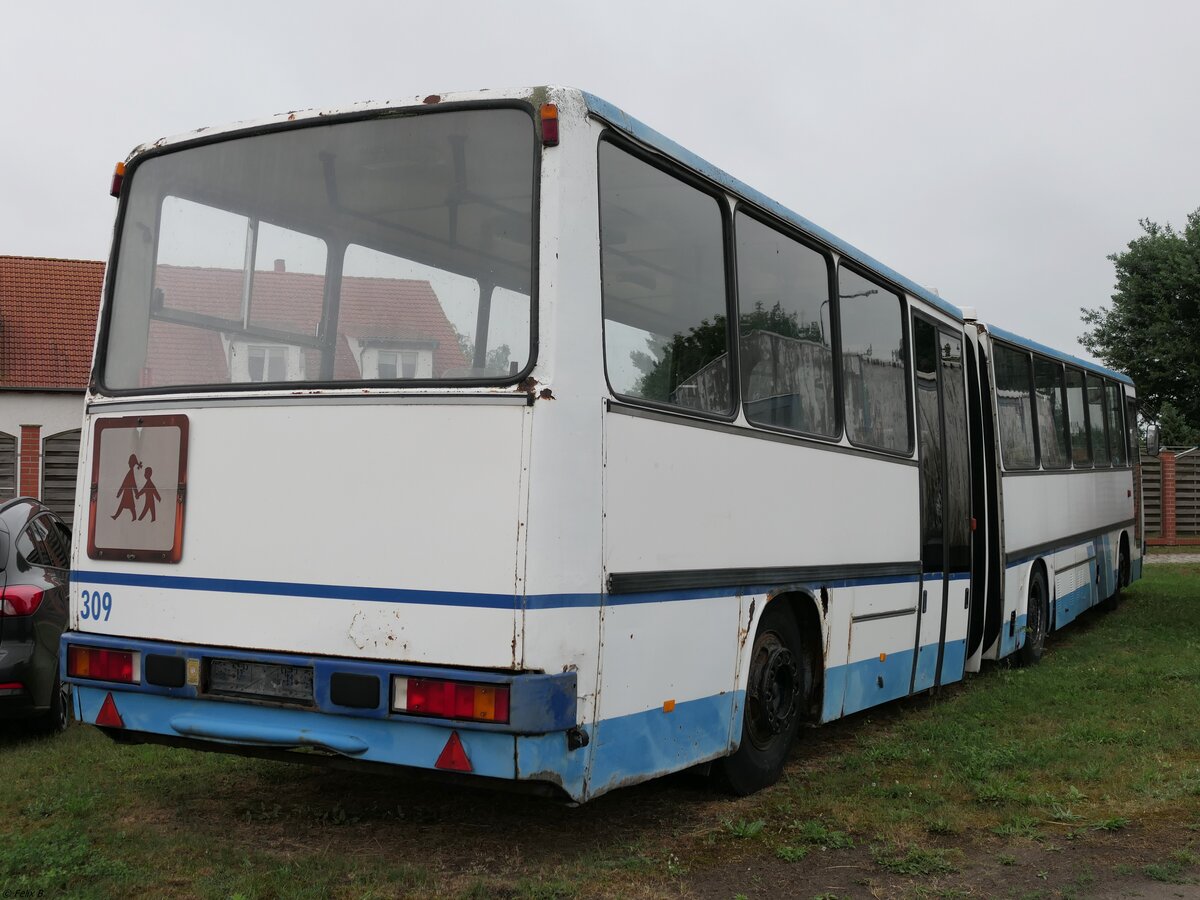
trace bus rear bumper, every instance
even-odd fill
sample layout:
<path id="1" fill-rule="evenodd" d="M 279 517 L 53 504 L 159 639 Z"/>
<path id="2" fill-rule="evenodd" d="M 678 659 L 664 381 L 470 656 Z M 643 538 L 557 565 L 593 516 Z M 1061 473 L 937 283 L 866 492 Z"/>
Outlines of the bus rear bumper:
<path id="1" fill-rule="evenodd" d="M 582 796 L 590 728 L 577 726 L 574 671 L 552 675 L 421 668 L 403 665 L 205 648 L 70 632 L 63 635 L 61 659 L 65 671 L 70 645 L 138 652 L 143 663 L 151 656 L 181 655 L 198 662 L 202 672 L 209 658 L 251 659 L 263 663 L 312 667 L 315 708 L 207 695 L 199 684 L 168 686 L 146 682 L 120 683 L 70 676 L 77 719 L 104 728 L 113 738 L 174 744 L 251 755 L 283 756 L 322 763 L 321 757 L 491 779 L 549 783 L 577 800 Z M 393 676 L 417 672 L 507 686 L 512 702 L 509 722 L 475 722 L 416 717 L 391 711 L 388 686 Z M 382 690 L 376 707 L 356 710 L 337 706 L 327 685 L 333 672 L 377 675 Z"/>

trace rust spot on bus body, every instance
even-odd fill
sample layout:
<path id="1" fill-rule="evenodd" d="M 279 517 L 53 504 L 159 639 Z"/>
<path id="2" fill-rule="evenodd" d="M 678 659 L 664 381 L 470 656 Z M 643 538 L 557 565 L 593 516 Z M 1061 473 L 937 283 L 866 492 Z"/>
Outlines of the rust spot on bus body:
<path id="1" fill-rule="evenodd" d="M 429 105 L 440 103 L 441 99 L 440 95 L 433 94 L 428 96 L 424 98 L 423 103 Z"/>

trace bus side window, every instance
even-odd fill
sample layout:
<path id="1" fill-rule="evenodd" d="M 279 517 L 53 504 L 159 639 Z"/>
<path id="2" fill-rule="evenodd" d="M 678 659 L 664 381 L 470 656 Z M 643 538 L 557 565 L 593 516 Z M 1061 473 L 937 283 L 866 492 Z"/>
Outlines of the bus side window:
<path id="1" fill-rule="evenodd" d="M 1001 345 L 996 345 L 994 353 L 995 387 L 1003 463 L 1007 470 L 1032 469 L 1037 467 L 1036 448 L 1032 414 L 1032 384 L 1029 354 Z"/>
<path id="2" fill-rule="evenodd" d="M 1075 467 L 1090 467 L 1092 463 L 1092 454 L 1087 417 L 1087 405 L 1085 401 L 1083 373 L 1077 369 L 1067 367 L 1066 372 L 1068 415 L 1072 461 Z"/>
<path id="3" fill-rule="evenodd" d="M 908 408 L 908 362 L 903 323 L 903 304 L 899 296 L 842 265 L 838 267 L 838 300 L 841 330 L 841 358 L 847 435 L 853 443 L 901 453 L 911 451 L 912 439 Z"/>
<path id="4" fill-rule="evenodd" d="M 729 362 L 731 345 L 727 306 L 722 210 L 716 198 L 606 141 L 599 148 L 601 260 L 606 369 L 610 386 L 618 395 L 725 416 L 734 410 Z"/>
<path id="5" fill-rule="evenodd" d="M 1122 398 L 1123 392 L 1120 386 L 1114 382 L 1106 381 L 1105 386 L 1107 400 L 1108 428 L 1110 454 L 1112 465 L 1118 467 L 1126 465 L 1126 434 L 1122 417 Z"/>
<path id="6" fill-rule="evenodd" d="M 736 231 L 742 399 L 747 419 L 753 423 L 833 438 L 839 434 L 831 321 L 830 266 L 827 256 L 738 211 L 734 221 Z"/>
<path id="7" fill-rule="evenodd" d="M 1107 467 L 1111 465 L 1111 457 L 1108 447 L 1108 432 L 1105 406 L 1104 381 L 1100 377 L 1088 374 L 1086 378 L 1088 417 L 1093 455 L 1093 464 L 1097 467 Z"/>
<path id="8" fill-rule="evenodd" d="M 1068 450 L 1067 415 L 1065 404 L 1064 370 L 1062 365 L 1040 356 L 1034 356 L 1036 413 L 1039 432 L 1042 466 L 1050 470 L 1070 467 L 1070 456 Z"/>

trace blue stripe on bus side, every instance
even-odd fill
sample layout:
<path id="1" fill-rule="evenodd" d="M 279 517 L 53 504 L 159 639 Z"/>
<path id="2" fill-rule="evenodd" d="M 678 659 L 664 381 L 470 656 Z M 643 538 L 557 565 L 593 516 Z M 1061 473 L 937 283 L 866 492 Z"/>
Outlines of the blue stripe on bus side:
<path id="1" fill-rule="evenodd" d="M 247 595 L 303 597 L 327 599 L 510 610 L 521 608 L 523 599 L 525 609 L 585 608 L 601 606 L 670 602 L 733 596 L 769 591 L 774 585 L 728 586 L 622 595 L 609 595 L 584 593 L 528 595 L 523 598 L 515 595 L 370 587 L 342 585 L 281 582 L 86 570 L 73 570 L 70 577 L 75 584 L 160 588 L 170 590 L 232 593 Z M 920 576 L 898 576 L 837 579 L 818 582 L 804 586 L 814 589 L 906 583 L 915 583 Z"/>

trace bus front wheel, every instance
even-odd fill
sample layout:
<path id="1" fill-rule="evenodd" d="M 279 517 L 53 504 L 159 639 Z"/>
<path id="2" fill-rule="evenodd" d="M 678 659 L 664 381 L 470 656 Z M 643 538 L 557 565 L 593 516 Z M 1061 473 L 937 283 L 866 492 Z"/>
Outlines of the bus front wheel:
<path id="1" fill-rule="evenodd" d="M 811 668 L 803 652 L 803 645 L 796 619 L 783 603 L 772 602 L 765 609 L 754 640 L 744 704 L 741 741 L 738 750 L 721 761 L 718 774 L 725 787 L 743 797 L 778 781 L 789 749 L 795 738 L 812 686 Z"/>

